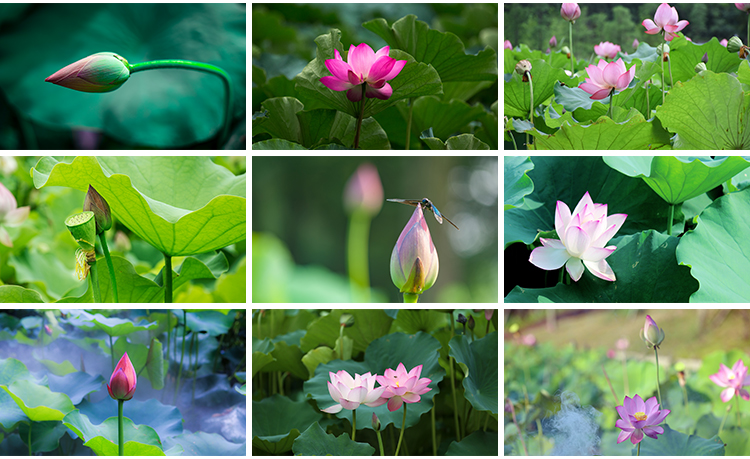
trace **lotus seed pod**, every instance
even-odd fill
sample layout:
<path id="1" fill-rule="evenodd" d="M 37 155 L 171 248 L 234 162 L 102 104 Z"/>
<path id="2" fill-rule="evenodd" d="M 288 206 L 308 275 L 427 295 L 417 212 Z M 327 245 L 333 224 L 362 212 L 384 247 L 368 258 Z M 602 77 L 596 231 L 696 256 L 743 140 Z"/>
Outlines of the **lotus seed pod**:
<path id="1" fill-rule="evenodd" d="M 96 225 L 94 212 L 88 211 L 84 211 L 84 212 L 74 215 L 66 219 L 65 223 L 75 240 L 84 251 L 89 251 L 94 250 L 96 237 Z"/>
<path id="2" fill-rule="evenodd" d="M 727 47 L 728 52 L 732 53 L 736 53 L 740 51 L 740 49 L 743 45 L 743 43 L 739 37 L 735 36 L 734 36 L 728 40 Z"/>

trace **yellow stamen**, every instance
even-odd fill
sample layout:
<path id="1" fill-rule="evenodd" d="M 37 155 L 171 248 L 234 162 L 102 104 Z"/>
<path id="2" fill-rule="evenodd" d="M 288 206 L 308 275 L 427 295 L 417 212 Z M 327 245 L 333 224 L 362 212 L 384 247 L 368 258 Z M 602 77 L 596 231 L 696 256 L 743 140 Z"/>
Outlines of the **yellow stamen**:
<path id="1" fill-rule="evenodd" d="M 634 414 L 634 416 L 638 421 L 642 421 L 647 420 L 647 415 L 643 412 L 638 412 Z"/>

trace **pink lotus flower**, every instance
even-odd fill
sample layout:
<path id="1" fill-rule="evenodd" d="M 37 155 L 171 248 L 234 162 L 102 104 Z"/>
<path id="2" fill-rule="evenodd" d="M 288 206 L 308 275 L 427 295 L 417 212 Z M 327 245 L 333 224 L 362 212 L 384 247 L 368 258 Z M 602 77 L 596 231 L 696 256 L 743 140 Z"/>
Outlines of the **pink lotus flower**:
<path id="1" fill-rule="evenodd" d="M 79 91 L 97 93 L 109 92 L 117 89 L 128 80 L 130 73 L 130 67 L 126 59 L 112 52 L 103 52 L 94 54 L 66 66 L 45 79 L 45 81 Z"/>
<path id="2" fill-rule="evenodd" d="M 616 57 L 618 52 L 621 52 L 621 47 L 612 43 L 607 41 L 594 46 L 595 52 L 598 56 L 613 59 Z"/>
<path id="3" fill-rule="evenodd" d="M 618 437 L 617 444 L 621 443 L 629 438 L 633 445 L 637 444 L 644 439 L 644 434 L 652 438 L 657 439 L 657 434 L 664 434 L 664 429 L 657 425 L 665 420 L 666 416 L 672 411 L 668 410 L 659 410 L 659 405 L 655 396 L 644 402 L 638 394 L 633 398 L 625 397 L 623 406 L 617 406 L 616 409 L 620 417 L 616 422 L 616 427 L 622 429 Z"/>
<path id="4" fill-rule="evenodd" d="M 576 3 L 563 3 L 561 9 L 561 16 L 566 20 L 573 23 L 580 17 L 581 13 L 580 6 Z"/>
<path id="5" fill-rule="evenodd" d="M 407 60 L 397 60 L 388 56 L 390 46 L 385 46 L 375 53 L 367 44 L 363 43 L 355 47 L 352 43 L 350 47 L 346 63 L 342 58 L 338 50 L 334 50 L 335 58 L 325 60 L 325 66 L 334 75 L 322 77 L 320 81 L 328 88 L 335 91 L 347 91 L 347 97 L 350 101 L 355 102 L 362 100 L 362 85 L 365 84 L 366 91 L 365 95 L 369 98 L 375 98 L 386 100 L 391 97 L 393 91 L 391 86 L 386 81 L 395 78 L 406 64 Z"/>
<path id="6" fill-rule="evenodd" d="M 546 270 L 554 270 L 564 266 L 574 281 L 579 281 L 584 271 L 584 265 L 596 276 L 604 280 L 615 281 L 615 275 L 605 259 L 615 251 L 616 246 L 603 246 L 612 238 L 627 218 L 627 214 L 616 214 L 607 216 L 607 204 L 594 204 L 587 191 L 571 214 L 567 204 L 557 200 L 555 219 L 555 229 L 561 240 L 540 238 L 543 246 L 533 250 L 528 261 L 536 266 Z"/>
<path id="7" fill-rule="evenodd" d="M 18 208 L 16 199 L 12 193 L 0 182 L 0 243 L 8 247 L 14 247 L 9 234 L 3 225 L 12 226 L 18 226 L 28 218 L 30 210 L 29 206 Z"/>
<path id="8" fill-rule="evenodd" d="M 109 393 L 112 399 L 128 401 L 132 399 L 137 385 L 137 381 L 136 372 L 126 352 L 116 366 L 107 386 Z"/>
<path id="9" fill-rule="evenodd" d="M 658 34 L 662 32 L 666 32 L 665 40 L 670 41 L 677 36 L 675 32 L 683 30 L 690 22 L 684 20 L 680 21 L 678 14 L 675 8 L 666 3 L 662 3 L 657 9 L 653 20 L 649 19 L 645 19 L 642 24 L 646 29 L 646 34 Z"/>
<path id="10" fill-rule="evenodd" d="M 747 12 L 750 12 L 750 3 L 735 3 L 735 5 L 739 10 Z"/>
<path id="11" fill-rule="evenodd" d="M 395 371 L 391 369 L 386 369 L 384 376 L 377 375 L 377 380 L 385 389 L 381 396 L 385 399 L 388 399 L 388 407 L 389 411 L 395 411 L 399 409 L 404 402 L 409 403 L 418 403 L 421 399 L 420 395 L 432 390 L 428 386 L 432 381 L 428 378 L 420 378 L 421 372 L 423 365 L 415 366 L 408 374 L 403 363 L 400 363 Z"/>
<path id="12" fill-rule="evenodd" d="M 363 375 L 355 374 L 354 379 L 347 371 L 341 370 L 336 373 L 329 372 L 330 380 L 328 383 L 328 389 L 332 399 L 338 403 L 321 411 L 333 414 L 340 412 L 343 409 L 355 410 L 362 404 L 371 407 L 375 407 L 386 403 L 386 398 L 380 398 L 385 389 L 384 387 L 373 388 L 377 377 L 368 372 Z"/>
<path id="13" fill-rule="evenodd" d="M 513 49 L 513 47 L 510 41 L 509 40 L 505 40 L 504 43 L 504 49 Z"/>
<path id="14" fill-rule="evenodd" d="M 608 63 L 601 59 L 596 66 L 590 65 L 585 69 L 589 76 L 579 87 L 579 88 L 592 95 L 589 99 L 600 100 L 605 98 L 611 94 L 613 90 L 621 91 L 626 89 L 635 76 L 635 64 L 628 71 L 621 57 L 617 61 Z"/>
<path id="15" fill-rule="evenodd" d="M 741 359 L 734 364 L 731 370 L 723 364 L 720 364 L 720 369 L 718 373 L 709 376 L 710 380 L 719 386 L 728 388 L 721 392 L 721 399 L 724 403 L 728 402 L 736 395 L 747 401 L 750 400 L 750 393 L 741 387 L 746 386 L 750 386 L 750 375 L 747 374 L 747 369 Z"/>
<path id="16" fill-rule="evenodd" d="M 727 47 L 728 43 L 728 40 L 726 39 L 722 39 L 720 42 L 721 45 L 725 47 Z"/>

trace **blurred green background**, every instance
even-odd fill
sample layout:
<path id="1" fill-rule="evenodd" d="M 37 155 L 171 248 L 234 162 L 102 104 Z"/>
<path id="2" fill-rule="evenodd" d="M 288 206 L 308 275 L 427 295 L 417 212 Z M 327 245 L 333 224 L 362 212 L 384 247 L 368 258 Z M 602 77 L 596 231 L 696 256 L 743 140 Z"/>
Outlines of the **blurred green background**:
<path id="1" fill-rule="evenodd" d="M 440 226 L 432 215 L 424 214 L 440 260 L 439 274 L 435 285 L 419 297 L 419 302 L 476 302 L 493 303 L 498 301 L 498 157 L 259 157 L 252 157 L 252 225 L 253 237 L 252 302 L 352 302 L 346 267 L 348 217 L 343 207 L 344 185 L 361 164 L 370 163 L 376 166 L 383 186 L 384 198 L 417 199 L 428 197 L 443 214 L 459 227 L 460 232 L 445 222 Z M 414 211 L 414 207 L 384 201 L 381 211 L 372 219 L 369 238 L 369 268 L 373 302 L 402 302 L 403 298 L 391 281 L 389 265 L 392 250 L 401 232 Z"/>
<path id="2" fill-rule="evenodd" d="M 660 3 L 579 3 L 581 10 L 581 16 L 573 26 L 573 38 L 574 52 L 582 59 L 587 59 L 594 51 L 594 46 L 603 41 L 608 41 L 621 46 L 622 52 L 631 53 L 635 51 L 632 45 L 635 39 L 655 47 L 663 42 L 661 35 L 648 35 L 641 23 L 647 18 L 653 19 Z M 558 42 L 558 48 L 568 44 L 568 23 L 560 15 L 561 3 L 504 3 L 504 40 L 510 40 L 514 47 L 524 43 L 532 49 L 547 50 L 550 38 L 555 35 Z M 712 4 L 700 3 L 670 3 L 669 5 L 676 8 L 680 20 L 687 20 L 690 24 L 680 31 L 697 43 L 707 42 L 713 37 L 728 39 L 737 34 L 744 41 L 747 28 L 747 14 L 739 10 L 731 3 Z"/>

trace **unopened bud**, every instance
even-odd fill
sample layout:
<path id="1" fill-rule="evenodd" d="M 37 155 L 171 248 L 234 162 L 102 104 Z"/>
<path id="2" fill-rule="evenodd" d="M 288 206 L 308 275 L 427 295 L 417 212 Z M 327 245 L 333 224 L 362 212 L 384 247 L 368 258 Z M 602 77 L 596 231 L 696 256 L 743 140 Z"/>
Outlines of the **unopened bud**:
<path id="1" fill-rule="evenodd" d="M 473 316 L 469 316 L 468 321 L 468 328 L 471 330 L 473 330 L 475 326 L 475 321 L 473 318 Z"/>
<path id="2" fill-rule="evenodd" d="M 373 413 L 372 418 L 372 424 L 374 430 L 379 431 L 381 425 L 379 419 L 376 415 L 377 414 Z"/>
<path id="3" fill-rule="evenodd" d="M 89 186 L 88 191 L 85 197 L 83 208 L 84 211 L 90 211 L 94 213 L 96 224 L 96 233 L 99 234 L 110 229 L 112 225 L 111 213 L 110 208 L 106 200 L 90 185 Z"/>
<path id="4" fill-rule="evenodd" d="M 569 59 L 571 56 L 571 52 L 569 47 L 567 46 L 563 46 L 561 49 L 562 52 L 566 54 Z"/>
<path id="5" fill-rule="evenodd" d="M 347 328 L 351 327 L 355 324 L 355 320 L 353 315 L 351 314 L 345 313 L 340 316 L 339 323 L 340 321 L 340 326 Z"/>
<path id="6" fill-rule="evenodd" d="M 706 63 L 708 62 L 708 57 L 707 53 L 704 53 L 703 57 L 701 58 L 701 62 Z"/>
<path id="7" fill-rule="evenodd" d="M 686 383 L 685 379 L 685 375 L 684 371 L 679 371 L 677 374 L 679 383 L 681 387 L 685 387 Z"/>
<path id="8" fill-rule="evenodd" d="M 465 325 L 467 323 L 467 319 L 463 314 L 459 313 L 457 318 L 457 322 L 458 322 Z"/>
<path id="9" fill-rule="evenodd" d="M 531 71 L 532 67 L 531 63 L 527 60 L 521 60 L 516 64 L 515 69 L 516 73 L 520 74 L 518 75 L 523 75 L 527 72 Z"/>
<path id="10" fill-rule="evenodd" d="M 727 44 L 727 48 L 728 52 L 732 53 L 736 53 L 740 51 L 740 49 L 743 45 L 743 43 L 739 37 L 735 36 L 734 36 L 728 40 Z"/>
<path id="11" fill-rule="evenodd" d="M 707 67 L 705 63 L 701 62 L 694 67 L 694 71 L 699 74 L 702 70 L 703 71 L 707 70 Z"/>

